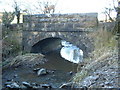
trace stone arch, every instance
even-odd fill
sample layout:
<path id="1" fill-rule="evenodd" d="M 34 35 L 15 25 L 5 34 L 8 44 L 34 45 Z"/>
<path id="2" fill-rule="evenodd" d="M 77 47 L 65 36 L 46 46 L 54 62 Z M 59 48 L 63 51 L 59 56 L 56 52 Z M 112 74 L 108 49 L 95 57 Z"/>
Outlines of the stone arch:
<path id="1" fill-rule="evenodd" d="M 61 49 L 62 45 L 61 46 L 61 41 L 62 39 L 58 37 L 50 37 L 43 39 L 39 41 L 33 45 L 32 44 L 31 51 L 29 52 L 35 53 L 39 53 L 46 54 L 55 50 L 57 50 Z"/>
<path id="2" fill-rule="evenodd" d="M 79 48 L 83 50 L 84 54 L 84 57 L 88 57 L 89 56 L 89 52 L 90 53 L 94 50 L 94 46 L 90 38 L 86 36 L 87 35 L 83 32 L 58 32 L 60 31 L 56 32 L 52 31 L 53 32 L 38 32 L 36 31 L 37 34 L 34 34 L 35 31 L 29 32 L 31 31 L 24 31 L 23 36 L 23 50 L 26 52 L 30 52 L 32 46 L 38 42 L 44 40 L 48 40 L 48 38 L 53 38 L 51 39 L 55 38 L 53 39 L 61 38 L 61 39 L 69 42 L 73 44 Z"/>

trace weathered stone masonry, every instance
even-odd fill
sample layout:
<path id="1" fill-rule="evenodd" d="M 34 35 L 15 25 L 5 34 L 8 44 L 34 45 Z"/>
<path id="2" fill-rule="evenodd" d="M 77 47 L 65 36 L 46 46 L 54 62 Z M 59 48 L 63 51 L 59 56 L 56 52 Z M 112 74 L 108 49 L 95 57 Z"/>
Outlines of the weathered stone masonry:
<path id="1" fill-rule="evenodd" d="M 50 31 L 50 30 L 54 31 L 52 30 L 57 31 L 67 31 L 74 30 L 72 31 L 79 30 L 80 30 L 84 28 L 91 28 L 97 25 L 97 13 L 90 13 L 86 14 L 68 14 L 56 15 L 49 17 L 45 15 L 25 15 L 24 18 L 24 30 L 34 30 L 32 31 L 36 30 L 39 31 L 37 30 L 42 31 Z"/>
<path id="2" fill-rule="evenodd" d="M 92 50 L 88 49 L 87 48 L 88 43 L 92 48 L 92 45 L 90 39 L 87 38 L 86 35 L 88 31 L 90 31 L 96 30 L 95 28 L 97 25 L 98 24 L 97 13 L 86 13 L 82 14 L 56 14 L 49 17 L 48 16 L 43 14 L 37 15 L 25 15 L 23 21 L 24 19 L 23 30 L 23 41 L 24 51 L 30 52 L 31 46 L 35 44 L 37 42 L 43 39 L 50 37 L 59 37 L 65 40 L 75 44 L 76 45 L 81 48 L 84 48 L 86 52 L 90 51 Z M 86 47 L 81 46 L 84 44 L 86 45 Z M 87 31 L 87 32 L 83 32 L 86 31 Z"/>

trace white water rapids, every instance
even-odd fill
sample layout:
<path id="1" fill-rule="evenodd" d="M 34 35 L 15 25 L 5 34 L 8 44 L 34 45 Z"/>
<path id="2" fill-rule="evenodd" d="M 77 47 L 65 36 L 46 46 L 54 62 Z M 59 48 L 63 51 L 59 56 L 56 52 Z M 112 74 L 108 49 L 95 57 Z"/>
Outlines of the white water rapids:
<path id="1" fill-rule="evenodd" d="M 61 56 L 65 59 L 71 62 L 79 64 L 77 63 L 79 63 L 83 61 L 83 51 L 76 46 L 75 46 L 72 44 L 71 44 L 68 42 L 64 40 L 62 40 L 61 43 L 63 47 L 62 48 L 60 51 Z"/>

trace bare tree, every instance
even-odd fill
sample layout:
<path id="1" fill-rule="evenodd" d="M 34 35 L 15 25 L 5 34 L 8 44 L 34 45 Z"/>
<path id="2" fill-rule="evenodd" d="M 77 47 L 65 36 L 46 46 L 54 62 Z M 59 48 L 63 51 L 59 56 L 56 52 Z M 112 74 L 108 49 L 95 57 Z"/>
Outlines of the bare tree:
<path id="1" fill-rule="evenodd" d="M 110 20 L 110 21 L 114 21 L 113 17 L 112 19 L 112 14 L 113 12 L 117 12 L 117 6 L 114 4 L 118 2 L 118 0 L 112 0 L 110 4 L 109 2 L 109 6 L 104 8 L 104 13 L 103 11 L 104 15 L 105 13 L 106 19 L 105 21 Z"/>
<path id="2" fill-rule="evenodd" d="M 119 38 L 120 36 L 120 0 L 117 0 L 117 6 L 115 6 L 114 2 L 116 1 L 114 0 L 113 1 L 114 8 L 117 13 L 116 18 L 115 25 L 114 29 L 113 34 L 116 34 Z M 116 37 L 116 39 L 117 39 L 117 38 Z"/>
<path id="3" fill-rule="evenodd" d="M 21 10 L 20 7 L 16 1 L 14 0 L 14 10 L 16 11 L 14 11 L 17 18 L 17 24 L 21 23 L 20 22 L 20 14 Z"/>
<path id="4" fill-rule="evenodd" d="M 42 2 L 38 2 L 38 6 L 35 6 L 38 11 L 44 14 L 54 14 L 57 3 L 56 1 L 54 4 L 49 1 L 45 2 L 46 1 Z"/>
<path id="5" fill-rule="evenodd" d="M 55 5 L 50 5 L 49 2 L 47 2 L 44 7 L 43 12 L 44 14 L 48 14 L 46 13 L 50 14 L 54 14 L 55 10 Z"/>
<path id="6" fill-rule="evenodd" d="M 109 8 L 105 7 L 105 12 L 103 13 L 107 16 L 106 17 L 108 16 L 110 21 L 114 21 L 111 16 L 111 12 L 115 9 L 111 8 Z"/>
<path id="7" fill-rule="evenodd" d="M 120 17 L 119 14 L 120 16 L 120 0 L 118 2 L 118 7 L 116 7 L 117 15 L 117 17 Z"/>
<path id="8" fill-rule="evenodd" d="M 31 8 L 29 7 L 30 8 L 27 7 L 27 3 L 22 3 L 22 4 L 19 2 L 15 0 L 14 1 L 13 6 L 15 14 L 15 15 L 17 18 L 17 24 L 21 23 L 20 22 L 20 17 L 21 13 L 25 12 L 23 13 L 28 13 L 30 12 L 27 10 Z M 24 8 L 25 9 L 22 8 L 23 6 Z"/>

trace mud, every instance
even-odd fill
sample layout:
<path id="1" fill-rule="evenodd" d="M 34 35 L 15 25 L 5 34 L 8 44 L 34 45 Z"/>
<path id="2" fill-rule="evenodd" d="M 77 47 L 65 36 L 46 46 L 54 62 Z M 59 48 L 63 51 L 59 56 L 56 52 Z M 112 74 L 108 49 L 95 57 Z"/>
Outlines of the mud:
<path id="1" fill-rule="evenodd" d="M 54 88 L 58 88 L 65 83 L 69 82 L 76 72 L 77 68 L 77 65 L 67 61 L 67 60 L 64 59 L 60 57 L 59 53 L 55 52 L 51 52 L 43 58 L 40 59 L 36 61 L 29 63 L 31 62 L 27 63 L 27 62 L 21 64 L 17 66 L 12 66 L 5 69 L 3 69 L 2 76 L 3 74 L 2 81 L 2 86 L 5 87 L 5 83 L 9 81 L 12 82 L 10 81 L 14 82 L 18 82 L 16 83 L 21 86 L 22 84 L 22 82 L 35 83 L 39 85 L 42 84 L 46 84 L 50 85 Z M 34 69 L 38 69 L 39 67 L 39 69 L 43 68 L 47 69 L 48 73 L 46 75 L 38 76 L 36 72 L 35 73 Z M 39 63 L 41 59 L 44 60 L 48 61 L 43 64 L 39 64 Z M 38 64 L 35 64 L 36 63 Z"/>
<path id="2" fill-rule="evenodd" d="M 38 76 L 33 70 L 35 68 L 31 67 L 24 66 L 20 66 L 15 68 L 11 67 L 5 70 L 3 70 L 3 74 L 2 81 L 3 79 L 2 83 L 4 88 L 5 85 L 4 84 L 8 81 L 12 81 L 16 82 L 20 85 L 23 83 L 21 82 L 26 82 L 40 84 L 48 84 L 55 88 L 57 88 L 61 86 L 63 84 L 67 82 L 69 82 L 69 81 L 72 77 L 74 74 L 74 73 L 62 71 L 60 70 L 47 70 L 50 72 L 47 74 L 42 76 Z"/>

